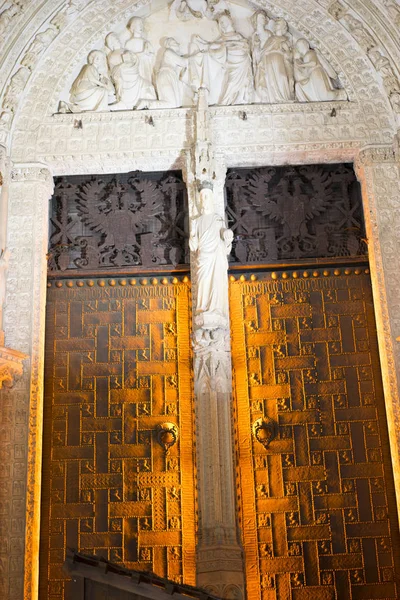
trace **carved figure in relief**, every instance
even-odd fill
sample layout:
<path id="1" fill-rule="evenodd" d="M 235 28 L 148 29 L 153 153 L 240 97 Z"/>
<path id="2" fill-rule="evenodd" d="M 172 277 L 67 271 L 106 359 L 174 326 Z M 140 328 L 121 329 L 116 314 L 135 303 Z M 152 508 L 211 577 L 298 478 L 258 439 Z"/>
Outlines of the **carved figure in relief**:
<path id="1" fill-rule="evenodd" d="M 256 96 L 256 100 L 261 101 L 267 101 L 266 87 L 265 82 L 265 74 L 262 63 L 263 50 L 272 33 L 268 28 L 268 24 L 269 20 L 267 14 L 264 10 L 258 10 L 253 16 L 251 20 L 255 31 L 252 36 L 251 41 L 252 56 L 254 76 L 254 80 Z"/>
<path id="2" fill-rule="evenodd" d="M 122 55 L 122 63 L 118 65 L 113 69 L 112 74 L 115 86 L 115 90 L 117 103 L 112 108 L 134 109 L 142 99 L 156 100 L 156 94 L 153 86 L 150 81 L 142 77 L 140 73 L 140 65 L 138 55 L 128 51 L 124 51 Z"/>
<path id="3" fill-rule="evenodd" d="M 390 98 L 389 98 L 393 109 L 395 113 L 400 114 L 400 93 L 395 92 L 390 95 Z"/>
<path id="4" fill-rule="evenodd" d="M 225 393 L 230 391 L 230 380 L 231 376 L 230 365 L 229 338 L 229 331 L 223 328 L 209 329 L 202 328 L 196 330 L 193 335 L 193 348 L 195 355 L 195 393 L 200 394 L 211 390 L 217 392 Z"/>
<path id="5" fill-rule="evenodd" d="M 226 228 L 224 219 L 214 211 L 214 201 L 212 189 L 203 187 L 200 192 L 200 204 L 201 212 L 200 216 L 192 221 L 189 243 L 191 251 L 195 253 L 195 268 L 197 288 L 196 303 L 196 313 L 195 322 L 200 323 L 200 326 L 212 323 L 215 328 L 219 322 L 226 326 L 228 320 L 228 300 L 226 280 L 228 265 L 227 255 L 230 253 L 233 239 L 233 232 Z"/>
<path id="6" fill-rule="evenodd" d="M 170 19 L 175 17 L 183 21 L 186 21 L 195 18 L 200 19 L 204 17 L 209 18 L 213 18 L 218 13 L 222 12 L 227 9 L 227 3 L 223 0 L 174 0 L 170 6 Z"/>
<path id="7" fill-rule="evenodd" d="M 170 7 L 170 16 L 175 16 L 182 21 L 186 21 L 193 18 L 201 18 L 207 14 L 208 9 L 208 5 L 206 0 L 174 0 Z"/>
<path id="8" fill-rule="evenodd" d="M 159 101 L 164 102 L 173 107 L 182 107 L 184 91 L 184 83 L 182 79 L 186 72 L 188 64 L 188 59 L 181 52 L 179 44 L 174 38 L 167 38 L 164 43 L 164 52 L 160 68 L 157 74 L 157 89 Z"/>
<path id="9" fill-rule="evenodd" d="M 66 107 L 73 112 L 86 111 L 103 111 L 108 109 L 108 95 L 113 92 L 113 87 L 111 82 L 107 75 L 107 71 L 106 58 L 104 53 L 98 50 L 94 50 L 88 54 L 87 63 L 82 69 L 72 85 L 70 93 L 70 100 L 71 104 Z"/>
<path id="10" fill-rule="evenodd" d="M 17 2 L 13 2 L 10 6 L 0 13 L 0 35 L 2 35 L 15 16 L 22 12 L 23 8 L 22 3 Z"/>
<path id="11" fill-rule="evenodd" d="M 63 8 L 52 18 L 51 23 L 53 25 L 60 31 L 82 10 L 90 0 L 68 0 L 65 4 Z"/>
<path id="12" fill-rule="evenodd" d="M 144 23 L 141 17 L 132 17 L 128 23 L 127 28 L 130 34 L 129 38 L 125 44 L 125 49 L 137 55 L 139 67 L 139 75 L 150 83 L 152 82 L 152 74 L 154 54 L 151 44 L 144 38 Z"/>
<path id="13" fill-rule="evenodd" d="M 364 51 L 367 52 L 375 46 L 376 46 L 376 42 L 374 39 L 364 27 L 361 22 L 350 14 L 347 14 L 343 16 L 342 20 L 347 28 Z"/>
<path id="14" fill-rule="evenodd" d="M 50 44 L 54 39 L 58 33 L 58 32 L 54 27 L 50 27 L 43 32 L 37 34 L 34 39 L 28 51 L 22 59 L 21 64 L 31 69 L 33 68 L 40 55 Z"/>
<path id="15" fill-rule="evenodd" d="M 369 53 L 369 57 L 374 65 L 376 70 L 379 72 L 382 77 L 383 83 L 386 91 L 389 95 L 394 92 L 396 93 L 400 93 L 400 84 L 398 80 L 391 67 L 389 59 L 381 54 L 378 50 L 371 50 Z"/>
<path id="16" fill-rule="evenodd" d="M 295 90 L 297 99 L 301 102 L 314 101 L 345 100 L 347 97 L 344 89 L 336 89 L 333 84 L 333 80 L 336 79 L 337 75 L 330 65 L 318 55 L 316 51 L 311 49 L 307 40 L 302 38 L 297 41 L 295 46 L 294 63 Z"/>
<path id="17" fill-rule="evenodd" d="M 10 82 L 3 100 L 3 108 L 10 111 L 14 112 L 20 96 L 25 87 L 31 72 L 27 67 L 21 66 L 11 78 Z"/>
<path id="18" fill-rule="evenodd" d="M 280 18 L 275 20 L 273 34 L 265 41 L 264 45 L 257 53 L 257 78 L 258 94 L 262 96 L 263 101 L 273 103 L 280 103 L 294 101 L 293 61 L 292 50 L 288 34 L 288 26 L 285 20 Z"/>
<path id="19" fill-rule="evenodd" d="M 112 79 L 113 79 L 113 69 L 119 65 L 124 61 L 122 57 L 124 53 L 124 49 L 121 42 L 119 38 L 115 33 L 112 32 L 107 35 L 105 39 L 105 43 L 107 54 L 107 62 L 109 71 Z"/>
<path id="20" fill-rule="evenodd" d="M 183 106 L 185 93 L 188 97 L 191 92 L 189 85 L 184 81 L 184 77 L 187 75 L 188 57 L 182 54 L 179 43 L 173 38 L 167 38 L 164 42 L 164 50 L 161 61 L 160 67 L 156 75 L 156 85 L 158 100 L 148 102 L 143 100 L 138 106 L 138 109 L 147 108 L 170 108 L 179 107 Z"/>
<path id="21" fill-rule="evenodd" d="M 337 20 L 341 19 L 346 13 L 347 8 L 343 6 L 339 0 L 337 0 L 330 4 L 328 8 L 328 13 L 330 14 Z"/>
<path id="22" fill-rule="evenodd" d="M 180 47 L 179 38 L 171 37 L 162 38 L 160 55 L 154 69 L 155 55 L 151 43 L 145 38 L 143 18 L 135 17 L 130 19 L 123 33 L 110 32 L 105 39 L 106 61 L 99 49 L 89 54 L 88 61 L 75 80 L 70 91 L 71 103 L 60 101 L 59 112 L 71 112 L 157 108 L 173 108 L 192 105 L 199 88 L 207 88 L 209 105 L 238 105 L 256 102 L 269 103 L 284 103 L 296 100 L 303 101 L 346 100 L 346 93 L 335 85 L 336 75 L 331 66 L 303 39 L 297 41 L 295 57 L 287 23 L 283 18 L 270 19 L 265 10 L 257 10 L 250 19 L 255 31 L 249 39 L 237 31 L 225 0 L 174 0 L 170 7 L 170 15 L 182 20 L 207 18 L 216 22 L 219 30 L 219 36 L 211 42 L 194 33 L 186 54 Z M 53 27 L 37 35 L 21 64 L 26 65 L 29 77 L 31 67 L 57 33 Z M 362 34 L 365 48 L 369 51 L 375 43 L 358 20 L 347 14 L 342 19 L 358 40 Z M 393 73 L 381 60 L 379 68 L 389 94 L 394 92 Z M 17 72 L 10 99 L 5 98 L 9 105 L 16 104 L 19 81 L 25 74 Z"/>
<path id="23" fill-rule="evenodd" d="M 208 42 L 197 35 L 192 39 L 191 52 L 198 55 L 191 61 L 191 75 L 193 88 L 206 87 L 209 91 L 209 103 L 222 105 L 241 104 L 247 104 L 253 102 L 254 92 L 254 86 L 249 42 L 244 36 L 236 31 L 230 13 L 224 12 L 217 18 L 220 35 L 214 42 Z M 200 55 L 203 50 L 204 56 Z"/>
<path id="24" fill-rule="evenodd" d="M 395 0 L 394 1 L 388 0 L 382 0 L 383 5 L 386 7 L 387 12 L 391 18 L 397 26 L 398 27 L 400 27 L 400 7 L 397 5 Z"/>

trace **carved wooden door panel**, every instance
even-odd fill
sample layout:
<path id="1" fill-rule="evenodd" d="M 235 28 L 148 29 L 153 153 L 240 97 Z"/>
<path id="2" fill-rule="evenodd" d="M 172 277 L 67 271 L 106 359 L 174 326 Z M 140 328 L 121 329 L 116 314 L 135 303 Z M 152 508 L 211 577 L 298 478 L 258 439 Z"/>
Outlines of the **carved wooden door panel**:
<path id="1" fill-rule="evenodd" d="M 177 581 L 195 584 L 195 538 L 193 439 L 193 416 L 189 335 L 190 311 L 190 289 L 187 282 L 169 277 L 149 280 L 128 278 L 59 280 L 49 283 L 47 313 L 46 369 L 44 431 L 42 525 L 41 538 L 40 595 L 42 599 L 63 600 L 67 577 L 62 570 L 67 546 L 91 554 L 95 553 L 129 568 L 148 570 Z M 159 425 L 170 422 L 178 427 L 178 439 L 167 453 L 160 443 Z"/>
<path id="2" fill-rule="evenodd" d="M 398 529 L 371 293 L 368 273 L 360 267 L 299 272 L 267 273 L 232 281 L 230 289 L 238 468 L 239 505 L 246 565 L 248 599 L 309 600 L 398 598 Z M 258 441 L 252 426 L 258 420 Z"/>

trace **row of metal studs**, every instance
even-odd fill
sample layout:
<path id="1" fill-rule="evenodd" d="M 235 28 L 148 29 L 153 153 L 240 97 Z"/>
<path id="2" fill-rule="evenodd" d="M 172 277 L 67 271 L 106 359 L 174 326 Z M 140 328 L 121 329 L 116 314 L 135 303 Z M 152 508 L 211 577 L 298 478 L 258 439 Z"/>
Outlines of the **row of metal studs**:
<path id="1" fill-rule="evenodd" d="M 322 275 L 326 277 L 332 274 L 336 276 L 345 275 L 353 275 L 351 274 L 359 275 L 363 273 L 368 274 L 370 272 L 368 268 L 363 269 L 357 268 L 354 269 L 347 268 L 343 269 L 335 269 L 332 271 L 325 269 L 321 271 L 316 270 L 312 271 L 304 271 L 300 274 L 298 271 L 288 272 L 271 272 L 271 278 L 275 280 L 281 277 L 281 279 L 287 279 L 290 277 L 296 279 L 300 277 L 306 278 L 311 277 L 318 277 Z M 249 277 L 243 274 L 238 277 L 231 275 L 229 280 L 233 282 L 237 280 L 242 282 L 248 280 L 253 281 L 257 280 L 257 275 L 252 273 Z"/>
<path id="2" fill-rule="evenodd" d="M 189 277 L 185 276 L 180 279 L 176 277 L 159 279 L 155 278 L 147 279 L 148 278 L 138 279 L 133 278 L 127 279 L 101 279 L 95 280 L 91 279 L 87 280 L 58 280 L 54 282 L 49 281 L 46 286 L 50 288 L 54 286 L 58 288 L 65 286 L 71 288 L 75 286 L 82 287 L 85 285 L 92 288 L 96 283 L 100 287 L 104 287 L 107 285 L 113 287 L 117 285 L 124 286 L 128 285 L 133 286 L 138 284 L 144 286 L 149 284 L 152 285 L 156 285 L 160 283 L 164 285 L 175 284 L 182 282 L 186 284 L 190 282 Z"/>

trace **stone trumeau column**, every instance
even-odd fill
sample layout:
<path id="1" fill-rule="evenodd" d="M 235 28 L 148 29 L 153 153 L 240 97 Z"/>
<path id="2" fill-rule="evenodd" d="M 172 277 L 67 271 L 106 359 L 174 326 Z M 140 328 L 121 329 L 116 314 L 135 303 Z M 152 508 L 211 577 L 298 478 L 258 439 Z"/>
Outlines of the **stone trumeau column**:
<path id="1" fill-rule="evenodd" d="M 197 109 L 195 113 L 195 141 L 187 157 L 186 177 L 189 199 L 191 263 L 193 311 L 194 386 L 196 405 L 196 442 L 197 458 L 199 526 L 197 552 L 197 584 L 221 596 L 239 598 L 244 596 L 244 584 L 242 551 L 239 541 L 235 493 L 235 470 L 233 456 L 231 365 L 228 296 L 227 256 L 230 252 L 232 233 L 226 228 L 224 212 L 224 186 L 226 170 L 223 160 L 214 154 L 211 136 L 211 119 L 207 104 L 207 89 L 200 89 Z"/>
<path id="2" fill-rule="evenodd" d="M 399 392 L 400 378 L 400 167 L 400 161 L 392 146 L 368 146 L 361 150 L 355 164 L 356 174 L 361 184 L 368 243 L 368 247 L 374 303 L 387 417 L 398 509 L 400 514 L 400 396 Z"/>
<path id="3" fill-rule="evenodd" d="M 50 172 L 44 165 L 36 164 L 13 165 L 10 172 L 8 191 L 7 244 L 8 264 L 3 322 L 6 346 L 26 356 L 24 371 L 12 387 L 0 390 L 0 599 L 5 600 L 19 600 L 37 597 L 41 470 L 42 438 L 43 377 L 46 283 L 47 279 L 48 204 L 53 188 L 53 180 Z"/>

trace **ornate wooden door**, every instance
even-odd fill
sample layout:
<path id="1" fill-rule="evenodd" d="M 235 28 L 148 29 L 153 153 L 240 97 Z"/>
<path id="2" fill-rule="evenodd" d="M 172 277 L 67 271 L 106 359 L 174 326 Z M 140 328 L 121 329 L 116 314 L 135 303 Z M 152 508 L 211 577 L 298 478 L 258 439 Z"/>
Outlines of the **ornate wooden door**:
<path id="1" fill-rule="evenodd" d="M 331 268 L 302 271 L 286 271 L 243 276 L 231 282 L 230 294 L 237 442 L 239 506 L 246 566 L 247 594 L 249 599 L 306 600 L 397 598 L 399 538 L 383 396 L 369 276 L 366 268 Z"/>
<path id="2" fill-rule="evenodd" d="M 62 600 L 68 583 L 62 569 L 67 546 L 89 554 L 95 553 L 129 568 L 148 570 L 177 581 L 195 584 L 195 532 L 191 362 L 189 352 L 190 290 L 187 280 L 169 278 L 54 279 L 49 285 L 47 310 L 46 379 L 44 429 L 42 526 L 41 537 L 41 599 Z M 166 453 L 165 441 L 173 443 L 173 438 L 163 439 L 159 428 L 164 422 L 178 427 L 178 439 Z"/>

